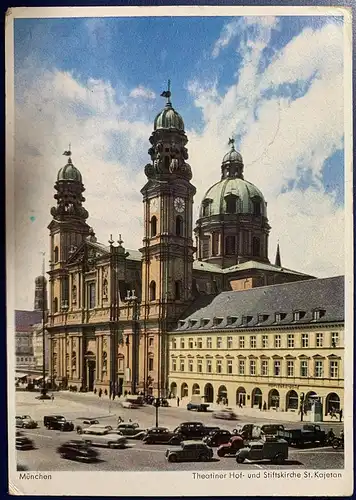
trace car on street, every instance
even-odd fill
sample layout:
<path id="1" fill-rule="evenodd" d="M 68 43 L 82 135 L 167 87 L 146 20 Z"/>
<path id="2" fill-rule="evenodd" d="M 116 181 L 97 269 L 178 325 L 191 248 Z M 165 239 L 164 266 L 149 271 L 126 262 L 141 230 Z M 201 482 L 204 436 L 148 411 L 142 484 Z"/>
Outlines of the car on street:
<path id="1" fill-rule="evenodd" d="M 260 439 L 261 437 L 269 435 L 273 435 L 275 436 L 279 435 L 279 432 L 284 430 L 284 426 L 281 424 L 258 424 L 254 423 L 252 424 L 246 424 L 239 428 L 234 431 L 234 434 L 243 436 L 242 437 L 246 440 Z"/>
<path id="2" fill-rule="evenodd" d="M 247 459 L 251 461 L 255 461 L 268 460 L 276 464 L 283 464 L 288 457 L 288 443 L 283 439 L 271 437 L 264 440 L 251 441 L 242 448 L 236 453 L 236 463 L 243 463 Z"/>
<path id="3" fill-rule="evenodd" d="M 175 434 L 181 436 L 183 440 L 197 439 L 201 439 L 207 434 L 207 430 L 202 422 L 189 421 L 187 422 L 182 422 L 174 431 Z"/>
<path id="4" fill-rule="evenodd" d="M 63 416 L 61 415 L 49 415 L 44 417 L 44 425 L 47 429 L 51 429 L 63 431 L 73 431 L 74 429 L 74 423 L 68 420 Z"/>
<path id="5" fill-rule="evenodd" d="M 127 438 L 124 436 L 116 434 L 111 432 L 96 434 L 91 433 L 89 434 L 84 431 L 82 438 L 84 442 L 90 445 L 95 446 L 101 446 L 111 448 L 122 448 L 120 449 L 126 448 L 127 442 Z"/>
<path id="6" fill-rule="evenodd" d="M 99 422 L 97 419 L 79 418 L 75 420 L 75 429 L 78 434 L 80 434 L 84 431 L 83 430 L 93 425 L 99 424 Z"/>
<path id="7" fill-rule="evenodd" d="M 317 443 L 320 445 L 324 445 L 326 441 L 326 432 L 321 429 L 319 425 L 311 424 L 305 424 L 302 428 L 286 429 L 280 430 L 278 433 L 279 436 L 287 441 L 289 445 L 294 445 L 298 447 L 302 447 L 306 444 L 313 444 Z"/>
<path id="8" fill-rule="evenodd" d="M 115 432 L 125 436 L 131 439 L 142 439 L 146 434 L 146 429 L 140 429 L 138 423 L 120 423 L 117 427 L 116 431 Z"/>
<path id="9" fill-rule="evenodd" d="M 83 429 L 82 434 L 107 434 L 112 431 L 113 431 L 113 427 L 111 425 L 97 424 L 93 424 Z"/>
<path id="10" fill-rule="evenodd" d="M 227 455 L 236 455 L 237 450 L 238 451 L 245 446 L 243 438 L 240 436 L 233 436 L 228 442 L 220 445 L 217 450 L 217 454 L 219 457 L 223 457 Z"/>
<path id="11" fill-rule="evenodd" d="M 172 438 L 176 437 L 175 433 L 164 427 L 155 427 L 148 429 L 143 439 L 143 443 L 148 444 L 159 444 L 168 443 L 174 444 L 174 438 L 172 443 L 171 442 Z M 178 445 L 182 438 L 178 438 L 177 443 Z"/>
<path id="12" fill-rule="evenodd" d="M 170 406 L 168 400 L 165 398 L 159 397 L 161 398 L 156 398 L 152 401 L 152 405 L 155 406 L 164 407 L 168 407 Z"/>
<path id="13" fill-rule="evenodd" d="M 122 401 L 121 404 L 122 407 L 128 409 L 139 409 L 140 407 L 140 405 L 135 402 L 129 401 Z"/>
<path id="14" fill-rule="evenodd" d="M 16 450 L 30 450 L 35 448 L 33 440 L 26 436 L 21 433 L 20 435 L 16 435 L 15 444 Z"/>
<path id="15" fill-rule="evenodd" d="M 213 412 L 213 418 L 219 419 L 230 420 L 237 420 L 237 415 L 233 410 L 229 408 L 225 408 L 225 409 L 219 411 Z"/>
<path id="16" fill-rule="evenodd" d="M 194 411 L 194 410 L 198 412 L 207 412 L 210 405 L 205 403 L 199 402 L 189 402 L 186 407 L 188 411 Z"/>
<path id="17" fill-rule="evenodd" d="M 207 445 L 212 447 L 219 446 L 226 443 L 230 441 L 232 434 L 231 432 L 227 430 L 220 429 L 215 431 L 211 431 L 208 435 L 203 438 L 203 440 Z"/>
<path id="18" fill-rule="evenodd" d="M 201 441 L 188 440 L 181 443 L 181 447 L 177 449 L 167 449 L 165 455 L 166 459 L 170 462 L 197 461 L 210 461 L 213 457 L 213 450 L 203 442 Z"/>
<path id="19" fill-rule="evenodd" d="M 59 453 L 62 458 L 73 460 L 84 461 L 89 462 L 98 460 L 99 455 L 98 451 L 92 448 L 89 444 L 84 442 L 80 440 L 71 440 L 65 443 L 64 443 L 57 448 L 57 453 Z"/>
<path id="20" fill-rule="evenodd" d="M 16 427 L 18 428 L 33 429 L 38 427 L 38 423 L 34 420 L 28 415 L 24 415 L 22 416 L 16 416 Z"/>

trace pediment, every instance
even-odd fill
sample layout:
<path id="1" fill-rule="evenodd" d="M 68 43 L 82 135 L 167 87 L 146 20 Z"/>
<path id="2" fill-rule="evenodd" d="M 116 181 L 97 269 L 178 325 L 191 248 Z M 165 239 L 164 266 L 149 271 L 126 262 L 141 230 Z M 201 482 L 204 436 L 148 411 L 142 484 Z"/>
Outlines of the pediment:
<path id="1" fill-rule="evenodd" d="M 110 252 L 106 248 L 99 244 L 85 240 L 79 246 L 72 254 L 68 259 L 67 264 L 72 265 L 78 263 L 82 263 L 85 259 L 88 263 L 92 262 L 95 263 L 96 260 L 101 258 L 110 256 Z"/>

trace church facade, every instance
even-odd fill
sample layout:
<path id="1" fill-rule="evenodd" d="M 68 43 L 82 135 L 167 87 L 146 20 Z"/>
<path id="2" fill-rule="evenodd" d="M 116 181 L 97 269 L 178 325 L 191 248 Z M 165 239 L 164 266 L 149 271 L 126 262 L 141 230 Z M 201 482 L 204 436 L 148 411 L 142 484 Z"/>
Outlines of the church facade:
<path id="1" fill-rule="evenodd" d="M 313 279 L 309 275 L 283 268 L 278 248 L 275 264 L 271 264 L 268 257 L 268 239 L 270 228 L 267 216 L 267 204 L 260 190 L 244 178 L 243 158 L 235 149 L 234 141 L 230 139 L 230 149 L 223 159 L 221 167 L 221 179 L 208 190 L 201 204 L 198 222 L 193 222 L 193 201 L 196 190 L 192 182 L 193 173 L 188 161 L 187 137 L 182 118 L 172 106 L 169 92 L 164 92 L 168 102 L 155 119 L 148 152 L 151 160 L 145 167 L 147 182 L 141 189 L 144 211 L 144 226 L 143 243 L 139 250 L 126 249 L 120 234 L 116 243 L 111 236 L 107 244 L 98 242 L 94 231 L 87 223 L 88 213 L 84 206 L 84 185 L 81 173 L 73 164 L 70 150 L 65 153 L 68 157 L 66 165 L 59 170 L 55 187 L 56 204 L 51 210 L 52 219 L 48 227 L 50 234 L 50 259 L 49 278 L 50 310 L 47 327 L 49 338 L 49 378 L 57 385 L 91 391 L 97 388 L 120 394 L 124 392 L 167 395 L 170 391 L 171 347 L 169 332 L 175 331 L 191 306 L 199 300 L 226 292 Z"/>

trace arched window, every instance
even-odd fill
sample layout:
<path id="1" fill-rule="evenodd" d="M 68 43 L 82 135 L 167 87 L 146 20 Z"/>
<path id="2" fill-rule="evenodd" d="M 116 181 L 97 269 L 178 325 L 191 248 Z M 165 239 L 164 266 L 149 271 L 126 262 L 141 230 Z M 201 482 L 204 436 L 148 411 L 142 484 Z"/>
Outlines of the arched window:
<path id="1" fill-rule="evenodd" d="M 58 247 L 57 245 L 54 249 L 54 262 L 58 262 L 59 256 L 59 252 Z"/>
<path id="2" fill-rule="evenodd" d="M 150 301 L 152 301 L 156 300 L 156 285 L 155 281 L 151 281 L 150 286 Z"/>
<path id="3" fill-rule="evenodd" d="M 253 237 L 252 244 L 252 252 L 253 256 L 260 256 L 260 239 L 256 237 Z"/>
<path id="4" fill-rule="evenodd" d="M 231 235 L 230 236 L 226 236 L 225 241 L 225 254 L 228 255 L 234 255 L 235 253 L 235 236 Z"/>
<path id="5" fill-rule="evenodd" d="M 150 226 L 151 224 L 151 237 L 152 237 L 156 236 L 157 232 L 157 219 L 154 215 L 151 219 Z"/>
<path id="6" fill-rule="evenodd" d="M 213 233 L 212 234 L 212 255 L 214 256 L 218 255 L 219 251 L 219 233 L 215 232 Z"/>
<path id="7" fill-rule="evenodd" d="M 178 236 L 182 236 L 183 230 L 183 221 L 182 217 L 178 215 L 176 218 L 176 235 Z"/>
<path id="8" fill-rule="evenodd" d="M 58 298 L 56 298 L 58 297 L 54 298 L 53 303 L 53 312 L 56 313 L 58 312 Z"/>
<path id="9" fill-rule="evenodd" d="M 209 200 L 204 200 L 203 202 L 202 213 L 203 217 L 209 216 L 210 214 L 211 201 Z"/>
<path id="10" fill-rule="evenodd" d="M 236 196 L 234 195 L 229 195 L 225 197 L 226 205 L 226 213 L 234 214 L 237 213 L 238 209 L 237 211 L 238 206 L 237 203 L 238 200 Z"/>
<path id="11" fill-rule="evenodd" d="M 175 300 L 180 300 L 181 298 L 181 281 L 175 281 Z"/>
<path id="12" fill-rule="evenodd" d="M 254 199 L 252 203 L 253 203 L 253 214 L 256 216 L 260 216 L 261 214 L 261 200 L 259 198 L 255 198 L 257 199 Z"/>

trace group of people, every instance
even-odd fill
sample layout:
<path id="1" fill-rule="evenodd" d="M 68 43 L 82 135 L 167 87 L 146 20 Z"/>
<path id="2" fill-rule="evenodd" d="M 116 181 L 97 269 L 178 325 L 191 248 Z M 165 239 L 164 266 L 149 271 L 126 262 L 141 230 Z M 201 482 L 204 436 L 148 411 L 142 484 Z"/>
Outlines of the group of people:
<path id="1" fill-rule="evenodd" d="M 330 415 L 331 419 L 335 418 L 335 419 L 339 418 L 340 423 L 342 421 L 343 413 L 343 409 L 337 410 L 333 407 L 332 407 L 329 412 L 329 417 Z"/>

